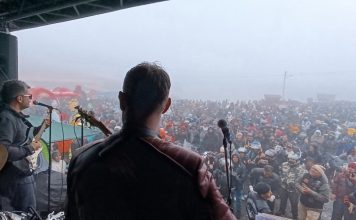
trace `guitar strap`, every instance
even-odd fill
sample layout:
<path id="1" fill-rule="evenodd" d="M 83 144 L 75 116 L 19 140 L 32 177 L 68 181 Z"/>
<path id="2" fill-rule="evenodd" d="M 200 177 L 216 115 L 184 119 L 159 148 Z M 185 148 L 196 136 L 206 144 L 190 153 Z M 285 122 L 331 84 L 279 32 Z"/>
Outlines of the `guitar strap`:
<path id="1" fill-rule="evenodd" d="M 23 117 L 21 118 L 24 123 L 28 128 L 26 131 L 26 138 L 22 143 L 21 141 L 20 146 L 23 146 L 29 143 L 30 131 L 33 131 L 33 129 L 30 129 L 34 126 L 25 118 Z"/>

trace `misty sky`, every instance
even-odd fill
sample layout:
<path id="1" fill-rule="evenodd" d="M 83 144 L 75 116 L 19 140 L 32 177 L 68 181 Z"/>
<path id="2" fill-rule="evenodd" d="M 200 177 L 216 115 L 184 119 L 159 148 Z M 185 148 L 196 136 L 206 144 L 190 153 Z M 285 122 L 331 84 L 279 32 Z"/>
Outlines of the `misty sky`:
<path id="1" fill-rule="evenodd" d="M 12 33 L 18 37 L 19 47 L 19 78 L 27 81 L 34 86 L 52 87 L 58 85 L 72 88 L 76 84 L 82 84 L 84 88 L 93 88 L 103 90 L 120 90 L 124 74 L 133 66 L 143 61 L 157 61 L 170 73 L 172 84 L 172 97 L 198 99 L 260 99 L 265 94 L 282 94 L 284 71 L 288 72 L 286 93 L 286 97 L 305 101 L 307 97 L 316 97 L 317 93 L 337 94 L 337 99 L 355 99 L 356 69 L 356 1 L 350 0 L 175 0 L 122 10 L 88 18 Z"/>

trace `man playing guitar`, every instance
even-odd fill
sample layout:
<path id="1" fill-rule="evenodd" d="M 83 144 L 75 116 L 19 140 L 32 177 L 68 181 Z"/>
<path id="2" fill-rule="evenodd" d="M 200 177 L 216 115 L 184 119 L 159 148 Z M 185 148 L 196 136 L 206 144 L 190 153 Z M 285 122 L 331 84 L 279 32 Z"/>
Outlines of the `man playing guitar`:
<path id="1" fill-rule="evenodd" d="M 29 92 L 30 87 L 24 82 L 17 80 L 10 80 L 4 82 L 1 88 L 0 93 L 0 146 L 7 149 L 7 160 L 4 166 L 0 171 L 0 210 L 6 210 L 27 211 L 28 207 L 36 208 L 35 185 L 31 167 L 28 157 L 36 152 L 35 151 L 41 148 L 39 141 L 32 141 L 34 136 L 40 131 L 40 126 L 34 128 L 27 119 L 28 116 L 24 115 L 21 111 L 29 107 L 31 103 L 32 96 Z M 49 127 L 49 119 L 44 120 L 45 127 Z"/>

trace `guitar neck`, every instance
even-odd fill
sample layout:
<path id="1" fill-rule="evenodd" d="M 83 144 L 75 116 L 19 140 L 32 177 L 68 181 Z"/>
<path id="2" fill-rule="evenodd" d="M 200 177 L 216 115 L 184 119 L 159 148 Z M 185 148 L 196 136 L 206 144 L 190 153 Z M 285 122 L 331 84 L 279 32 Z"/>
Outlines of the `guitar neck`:
<path id="1" fill-rule="evenodd" d="M 97 127 L 98 128 L 107 136 L 111 135 L 112 133 L 101 121 L 96 119 L 94 116 L 95 115 L 89 114 L 89 113 L 78 106 L 76 107 L 75 107 L 78 111 L 81 117 L 91 124 L 91 126 Z"/>
<path id="2" fill-rule="evenodd" d="M 44 132 L 46 128 L 46 124 L 44 121 L 41 126 L 39 131 L 38 132 L 34 137 L 35 142 L 36 141 L 40 141 L 41 138 L 43 133 L 44 133 Z"/>
<path id="3" fill-rule="evenodd" d="M 46 124 L 44 123 L 43 123 L 40 128 L 40 129 L 36 135 L 35 134 L 34 140 L 36 141 L 40 141 L 41 137 L 44 132 L 46 128 Z"/>
<path id="4" fill-rule="evenodd" d="M 111 135 L 112 133 L 104 124 L 100 122 L 100 125 L 96 126 L 97 127 L 107 136 Z"/>

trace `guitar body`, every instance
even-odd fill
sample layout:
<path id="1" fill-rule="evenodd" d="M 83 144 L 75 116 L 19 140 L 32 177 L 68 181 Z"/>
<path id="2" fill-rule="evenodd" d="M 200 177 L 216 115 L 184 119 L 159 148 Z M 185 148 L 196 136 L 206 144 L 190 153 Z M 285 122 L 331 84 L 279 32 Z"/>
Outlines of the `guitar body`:
<path id="1" fill-rule="evenodd" d="M 38 149 L 32 154 L 21 160 L 11 162 L 18 170 L 20 175 L 24 176 L 28 176 L 33 174 L 33 173 L 37 167 L 37 161 L 38 157 L 42 150 L 42 147 Z M 30 127 L 26 132 L 27 136 L 22 145 L 19 146 L 25 146 L 35 141 L 40 141 L 40 139 L 44 131 L 45 131 L 46 127 L 45 123 L 43 123 L 35 137 L 32 140 L 31 138 L 34 131 L 34 127 Z"/>
<path id="2" fill-rule="evenodd" d="M 32 174 L 33 172 L 32 168 L 31 170 L 31 165 L 29 159 L 28 159 L 30 156 L 27 157 L 20 160 L 12 161 L 11 163 L 14 167 L 18 176 L 28 176 Z M 30 127 L 26 132 L 26 138 L 22 143 L 20 146 L 20 147 L 24 147 L 32 142 L 32 136 L 34 129 L 34 127 Z"/>
<path id="3" fill-rule="evenodd" d="M 42 146 L 41 148 L 35 151 L 35 153 L 25 158 L 28 160 L 30 168 L 32 171 L 36 170 L 38 165 L 37 164 L 38 157 L 42 150 Z"/>
<path id="4" fill-rule="evenodd" d="M 38 157 L 42 150 L 42 147 L 40 147 L 40 148 L 36 150 L 34 154 L 31 155 L 26 158 L 29 162 L 30 168 L 32 171 L 33 173 L 37 168 L 38 164 L 37 163 Z M 44 124 L 43 122 L 40 129 L 36 135 L 33 139 L 32 142 L 40 142 L 41 137 L 46 128 L 45 122 Z"/>

